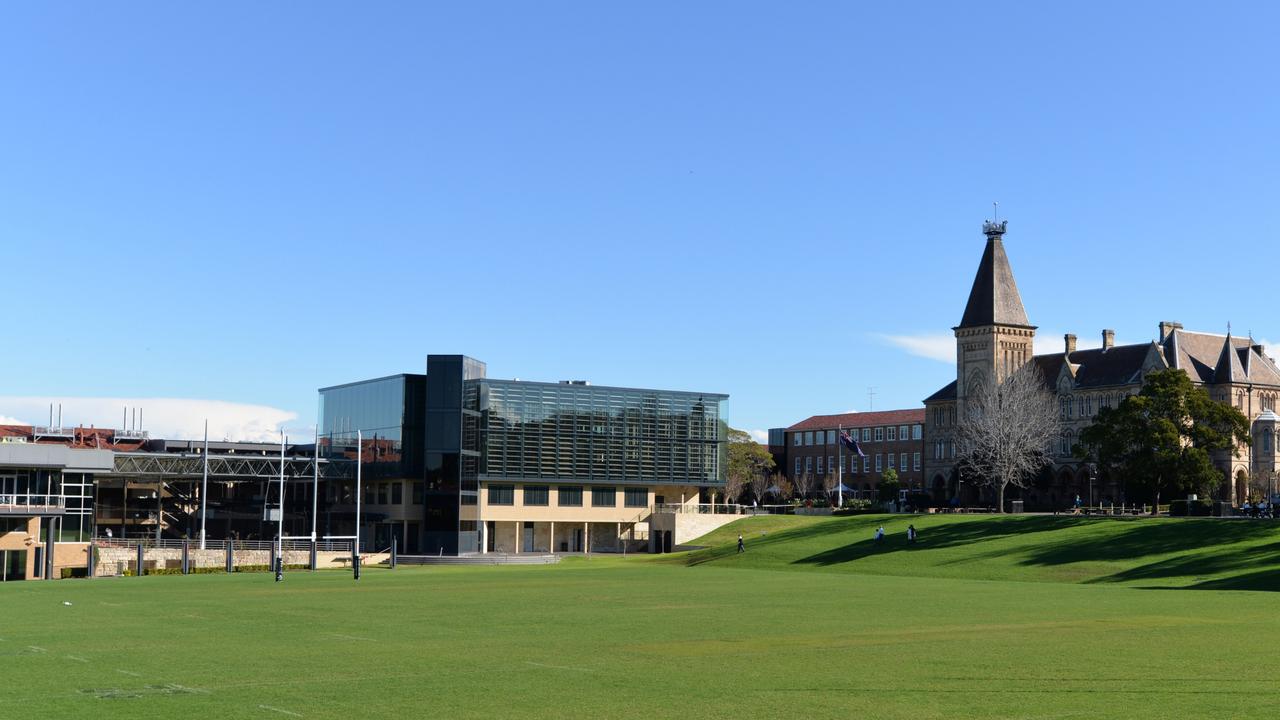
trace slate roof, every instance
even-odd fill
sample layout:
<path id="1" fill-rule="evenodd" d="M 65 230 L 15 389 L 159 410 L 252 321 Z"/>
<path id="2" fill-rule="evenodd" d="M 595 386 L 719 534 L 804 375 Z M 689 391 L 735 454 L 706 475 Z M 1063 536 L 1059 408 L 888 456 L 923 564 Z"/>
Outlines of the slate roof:
<path id="1" fill-rule="evenodd" d="M 1129 384 L 1138 380 L 1138 376 L 1146 359 L 1152 348 L 1150 343 L 1143 344 L 1117 345 L 1105 350 L 1099 349 L 1079 350 L 1071 354 L 1070 360 L 1075 369 L 1076 386 L 1082 388 Z"/>
<path id="2" fill-rule="evenodd" d="M 957 399 L 957 381 L 954 380 L 930 396 L 923 401 L 925 403 L 953 400 Z"/>
<path id="3" fill-rule="evenodd" d="M 802 430 L 831 429 L 841 426 L 848 428 L 920 423 L 925 420 L 925 409 L 879 411 L 812 416 L 787 428 L 787 432 Z"/>
<path id="4" fill-rule="evenodd" d="M 1250 383 L 1266 385 L 1280 385 L 1280 370 L 1251 339 L 1216 334 L 1193 332 L 1177 329 L 1169 333 L 1162 347 L 1166 360 L 1171 367 L 1182 369 L 1194 380 L 1204 384 L 1227 383 Z"/>
<path id="5" fill-rule="evenodd" d="M 969 296 L 963 317 L 958 327 L 976 327 L 999 324 L 1031 327 L 1020 296 L 1000 235 L 990 235 Z"/>

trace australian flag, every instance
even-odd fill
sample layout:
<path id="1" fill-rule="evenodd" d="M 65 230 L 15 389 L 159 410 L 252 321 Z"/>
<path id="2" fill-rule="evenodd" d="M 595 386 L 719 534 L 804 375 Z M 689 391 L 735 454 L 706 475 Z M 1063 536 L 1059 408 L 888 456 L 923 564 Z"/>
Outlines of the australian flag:
<path id="1" fill-rule="evenodd" d="M 840 431 L 840 443 L 860 457 L 866 457 L 865 453 L 861 450 L 857 440 L 852 437 L 847 431 Z"/>

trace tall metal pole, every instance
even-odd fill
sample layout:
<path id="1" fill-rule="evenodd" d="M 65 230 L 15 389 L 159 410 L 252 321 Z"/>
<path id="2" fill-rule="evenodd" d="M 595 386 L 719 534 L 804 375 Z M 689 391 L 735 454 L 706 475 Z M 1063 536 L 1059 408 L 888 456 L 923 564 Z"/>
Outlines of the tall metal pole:
<path id="1" fill-rule="evenodd" d="M 318 484 L 319 474 L 318 470 L 320 458 L 319 442 L 318 423 L 315 427 L 315 442 L 313 472 L 313 497 L 312 510 L 311 539 L 313 543 L 317 541 L 317 535 L 316 531 L 317 525 L 318 495 Z"/>
<path id="2" fill-rule="evenodd" d="M 277 550 L 277 558 L 278 568 L 282 569 L 283 565 L 283 520 L 285 500 L 285 435 L 281 429 L 280 477 L 279 475 L 280 493 L 278 523 Z M 277 569 L 277 578 L 279 578 L 279 569 Z"/>
<path id="3" fill-rule="evenodd" d="M 842 424 L 838 424 L 837 439 L 838 487 L 838 498 L 837 509 L 843 507 L 843 470 L 842 447 L 842 439 L 843 433 Z"/>
<path id="4" fill-rule="evenodd" d="M 209 449 L 208 436 L 208 422 L 206 418 L 204 432 L 203 465 L 202 481 L 200 495 L 200 550 L 206 550 L 206 522 L 207 506 L 206 501 L 209 465 L 208 456 Z"/>
<path id="5" fill-rule="evenodd" d="M 357 443 L 356 492 L 356 521 L 354 551 L 358 559 L 360 549 L 362 485 L 362 432 L 357 429 Z"/>

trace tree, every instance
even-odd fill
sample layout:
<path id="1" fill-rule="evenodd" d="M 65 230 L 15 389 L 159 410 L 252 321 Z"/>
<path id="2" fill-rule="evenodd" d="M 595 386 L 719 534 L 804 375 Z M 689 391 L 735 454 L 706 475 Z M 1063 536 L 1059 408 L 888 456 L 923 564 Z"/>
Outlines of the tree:
<path id="1" fill-rule="evenodd" d="M 726 477 L 726 483 L 721 492 L 721 495 L 725 504 L 732 504 L 741 496 L 745 488 L 742 479 L 736 476 L 730 475 Z"/>
<path id="2" fill-rule="evenodd" d="M 990 486 L 996 491 L 998 512 L 1004 512 L 1004 497 L 1007 486 L 1025 487 L 1034 474 L 1051 461 L 1050 450 L 1060 434 L 1059 416 L 1053 396 L 1046 387 L 1043 374 L 1034 363 L 1027 363 L 1004 378 L 1001 382 L 979 387 L 965 399 L 962 420 L 957 429 L 956 446 L 957 458 L 974 472 L 978 482 Z"/>
<path id="3" fill-rule="evenodd" d="M 834 502 L 833 499 L 837 493 L 837 489 L 840 482 L 839 472 L 832 471 L 826 474 L 822 480 L 822 487 L 829 501 Z"/>
<path id="4" fill-rule="evenodd" d="M 752 493 L 754 502 L 758 505 L 762 505 L 766 503 L 766 497 L 772 481 L 770 477 L 763 473 L 758 473 L 749 480 L 748 485 Z"/>
<path id="5" fill-rule="evenodd" d="M 1081 432 L 1077 455 L 1095 460 L 1110 472 L 1116 473 L 1130 485 L 1147 491 L 1154 500 L 1153 506 L 1158 510 L 1161 495 L 1199 491 L 1209 495 L 1222 481 L 1223 473 L 1212 464 L 1211 453 L 1235 449 L 1250 442 L 1248 419 L 1229 403 L 1214 401 L 1204 389 L 1196 386 L 1182 370 L 1168 369 L 1148 373 L 1139 394 L 1126 397 L 1116 408 L 1102 408 L 1091 425 Z"/>
<path id="6" fill-rule="evenodd" d="M 779 501 L 784 501 L 793 496 L 794 487 L 790 481 L 781 473 L 774 473 L 769 480 L 769 486 L 767 492 L 774 494 Z"/>
<path id="7" fill-rule="evenodd" d="M 821 483 L 817 477 L 807 472 L 803 472 L 795 478 L 794 485 L 794 490 L 797 498 L 804 499 L 817 492 Z"/>
<path id="8" fill-rule="evenodd" d="M 897 471 L 893 468 L 888 468 L 881 475 L 880 481 L 877 486 L 877 497 L 880 502 L 892 502 L 898 499 L 901 487 Z"/>
<path id="9" fill-rule="evenodd" d="M 728 465 L 725 479 L 736 481 L 739 487 L 748 487 L 752 489 L 755 501 L 763 503 L 763 491 L 769 487 L 768 476 L 775 466 L 775 461 L 768 449 L 753 440 L 746 431 L 729 428 L 727 432 Z M 756 480 L 760 480 L 765 483 L 757 492 Z"/>

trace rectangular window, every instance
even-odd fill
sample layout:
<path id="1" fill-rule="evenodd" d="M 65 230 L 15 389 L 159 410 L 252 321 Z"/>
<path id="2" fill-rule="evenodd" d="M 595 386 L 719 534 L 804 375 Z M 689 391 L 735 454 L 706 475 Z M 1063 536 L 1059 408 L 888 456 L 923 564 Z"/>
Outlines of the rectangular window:
<path id="1" fill-rule="evenodd" d="M 803 438 L 802 433 L 796 432 L 798 433 L 793 433 L 793 445 L 797 447 L 802 446 Z"/>
<path id="2" fill-rule="evenodd" d="M 915 452 L 913 455 L 913 470 L 919 471 L 921 468 L 921 453 Z"/>
<path id="3" fill-rule="evenodd" d="M 817 461 L 817 468 L 816 472 L 820 475 L 824 474 L 824 462 L 822 456 L 818 456 Z"/>
<path id="4" fill-rule="evenodd" d="M 861 431 L 861 442 L 871 442 L 871 428 L 863 428 Z"/>
<path id="5" fill-rule="evenodd" d="M 389 483 L 379 483 L 378 488 L 378 504 L 384 505 L 388 504 L 389 500 L 388 493 L 389 487 Z"/>
<path id="6" fill-rule="evenodd" d="M 592 487 L 592 507 L 616 507 L 616 488 L 612 487 Z"/>
<path id="7" fill-rule="evenodd" d="M 527 485 L 523 487 L 523 504 L 526 506 L 549 506 L 549 486 L 533 486 Z"/>
<path id="8" fill-rule="evenodd" d="M 813 431 L 805 431 L 805 446 L 813 446 Z"/>
<path id="9" fill-rule="evenodd" d="M 875 441 L 879 442 L 883 441 L 884 437 L 884 427 L 876 427 L 875 430 Z"/>
<path id="10" fill-rule="evenodd" d="M 813 460 L 812 456 L 805 457 L 805 472 L 812 472 L 812 460 Z"/>
<path id="11" fill-rule="evenodd" d="M 891 426 L 887 428 L 886 436 L 887 441 L 896 441 L 897 437 L 897 427 Z"/>
<path id="12" fill-rule="evenodd" d="M 887 469 L 896 469 L 895 454 L 893 453 L 888 453 L 887 458 Z"/>
<path id="13" fill-rule="evenodd" d="M 514 505 L 514 485 L 505 484 L 499 485 L 491 485 L 488 486 L 488 504 L 508 506 Z"/>
<path id="14" fill-rule="evenodd" d="M 912 440 L 918 440 L 922 439 L 922 426 L 919 424 L 917 424 L 912 427 Z"/>
<path id="15" fill-rule="evenodd" d="M 826 430 L 826 444 L 831 445 L 835 444 L 836 440 L 835 438 L 836 430 Z"/>
<path id="16" fill-rule="evenodd" d="M 801 458 L 796 457 L 794 461 L 794 474 L 798 477 L 801 473 Z"/>
<path id="17" fill-rule="evenodd" d="M 395 505 L 399 505 L 403 504 L 403 483 L 399 482 L 394 482 L 391 487 L 392 494 L 391 503 Z"/>
<path id="18" fill-rule="evenodd" d="M 626 507 L 633 508 L 643 508 L 648 506 L 648 488 L 635 488 L 627 487 L 624 492 L 624 503 Z"/>
<path id="19" fill-rule="evenodd" d="M 909 427 L 905 425 L 899 427 L 899 438 L 902 440 L 907 440 L 909 437 Z"/>
<path id="20" fill-rule="evenodd" d="M 557 493 L 558 497 L 558 506 L 567 507 L 578 507 L 582 506 L 582 486 L 560 486 Z"/>
<path id="21" fill-rule="evenodd" d="M 899 460 L 899 468 L 905 472 L 908 468 L 908 453 L 900 453 Z"/>
<path id="22" fill-rule="evenodd" d="M 412 492 L 412 502 L 415 504 L 421 504 L 424 502 L 425 482 L 414 482 Z"/>
<path id="23" fill-rule="evenodd" d="M 872 461 L 870 456 L 865 456 L 863 459 L 863 473 L 867 473 L 871 471 L 871 463 Z"/>
<path id="24" fill-rule="evenodd" d="M 875 472 L 881 472 L 883 467 L 882 464 L 882 453 L 875 453 Z"/>

